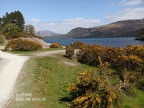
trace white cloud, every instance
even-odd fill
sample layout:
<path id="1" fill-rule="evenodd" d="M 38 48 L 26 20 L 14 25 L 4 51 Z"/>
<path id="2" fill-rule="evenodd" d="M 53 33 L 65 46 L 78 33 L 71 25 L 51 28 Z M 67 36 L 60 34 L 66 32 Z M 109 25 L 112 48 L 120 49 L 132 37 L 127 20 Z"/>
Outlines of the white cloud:
<path id="1" fill-rule="evenodd" d="M 36 23 L 41 21 L 42 20 L 32 18 L 30 21 L 32 22 L 36 22 Z"/>
<path id="2" fill-rule="evenodd" d="M 83 27 L 88 28 L 86 27 L 91 27 L 99 25 L 100 21 L 96 19 L 88 18 L 72 18 L 70 19 L 66 19 L 62 21 L 56 22 L 45 22 L 40 20 L 34 19 L 31 20 L 26 22 L 26 24 L 30 24 L 34 25 L 34 26 L 36 30 L 36 31 L 43 30 L 48 30 L 58 33 L 62 33 L 64 34 L 68 32 L 72 29 L 78 27 Z"/>
<path id="3" fill-rule="evenodd" d="M 131 6 L 134 5 L 143 4 L 144 2 L 144 0 L 122 0 L 117 4 L 122 5 L 127 5 Z"/>
<path id="4" fill-rule="evenodd" d="M 144 8 L 143 7 L 139 8 L 141 7 L 137 8 L 127 8 L 123 10 L 116 13 L 117 14 L 109 15 L 105 16 L 106 19 L 108 23 L 111 22 L 119 21 L 122 20 L 137 19 L 143 19 L 144 17 Z"/>

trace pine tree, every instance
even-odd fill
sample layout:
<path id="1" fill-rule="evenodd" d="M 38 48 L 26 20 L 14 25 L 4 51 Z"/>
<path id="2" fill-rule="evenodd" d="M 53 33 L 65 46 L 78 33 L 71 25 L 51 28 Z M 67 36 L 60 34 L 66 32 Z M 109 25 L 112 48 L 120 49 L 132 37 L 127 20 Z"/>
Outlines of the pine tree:
<path id="1" fill-rule="evenodd" d="M 15 19 L 14 19 L 16 24 L 20 30 L 22 32 L 24 29 L 24 25 L 25 23 L 24 18 L 21 12 L 19 11 L 15 11 L 14 16 L 15 14 Z"/>
<path id="2" fill-rule="evenodd" d="M 19 29 L 16 25 L 9 23 L 10 24 L 6 24 L 3 28 L 4 34 L 7 39 L 15 38 L 19 37 Z"/>
<path id="3" fill-rule="evenodd" d="M 24 29 L 24 25 L 25 23 L 24 18 L 21 12 L 19 11 L 13 11 L 15 12 L 11 12 L 10 15 L 7 11 L 4 17 L 3 15 L 2 22 L 2 27 L 3 27 L 7 24 L 13 24 L 17 26 L 19 29 L 21 33 Z"/>
<path id="4" fill-rule="evenodd" d="M 0 30 L 2 30 L 2 18 L 0 18 Z"/>

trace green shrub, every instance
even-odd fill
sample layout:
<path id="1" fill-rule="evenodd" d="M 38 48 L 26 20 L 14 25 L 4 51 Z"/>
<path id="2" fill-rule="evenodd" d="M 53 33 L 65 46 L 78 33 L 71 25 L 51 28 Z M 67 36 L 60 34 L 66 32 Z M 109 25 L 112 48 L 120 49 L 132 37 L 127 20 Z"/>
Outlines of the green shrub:
<path id="1" fill-rule="evenodd" d="M 61 43 L 57 42 L 53 43 L 50 45 L 50 48 L 62 48 L 62 47 Z"/>
<path id="2" fill-rule="evenodd" d="M 0 44 L 3 44 L 4 43 L 4 39 L 1 35 L 0 37 Z"/>
<path id="3" fill-rule="evenodd" d="M 13 39 L 8 42 L 5 48 L 5 50 L 11 49 L 13 51 L 27 51 L 41 49 L 42 47 L 40 44 L 32 41 L 27 40 L 29 39 L 24 39 L 16 38 L 18 39 Z"/>
<path id="4" fill-rule="evenodd" d="M 4 34 L 3 33 L 2 29 L 1 31 L 0 29 L 0 35 Z"/>

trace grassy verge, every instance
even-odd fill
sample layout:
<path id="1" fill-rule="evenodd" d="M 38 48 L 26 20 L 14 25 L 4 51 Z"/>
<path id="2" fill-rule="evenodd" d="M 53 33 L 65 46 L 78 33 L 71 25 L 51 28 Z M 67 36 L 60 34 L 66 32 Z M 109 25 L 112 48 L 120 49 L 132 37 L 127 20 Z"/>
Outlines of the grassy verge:
<path id="1" fill-rule="evenodd" d="M 9 51 L 10 53 L 24 55 L 28 55 L 26 56 L 33 54 L 31 53 L 40 52 L 48 51 L 59 50 L 64 50 L 64 48 L 44 48 L 46 49 L 42 49 L 30 51 Z"/>
<path id="2" fill-rule="evenodd" d="M 86 65 L 81 65 L 77 63 L 78 65 L 76 66 L 72 66 L 64 63 L 63 60 L 67 60 L 61 56 L 63 55 L 57 55 L 57 57 L 56 58 L 48 57 L 32 58 L 27 61 L 22 71 L 19 76 L 16 88 L 14 95 L 15 98 L 10 101 L 7 107 L 14 108 L 59 108 L 67 108 L 70 102 L 62 101 L 59 100 L 65 99 L 68 95 L 67 89 L 70 83 L 76 80 L 78 73 L 78 72 L 82 72 L 86 69 L 91 67 Z M 29 93 L 33 95 L 25 98 L 36 98 L 47 99 L 42 101 L 39 100 L 35 101 L 29 100 L 31 101 L 17 101 L 16 98 L 22 98 L 16 95 L 20 93 Z M 76 63 L 75 59 L 73 62 L 75 62 Z M 24 98 L 24 96 L 21 97 Z"/>

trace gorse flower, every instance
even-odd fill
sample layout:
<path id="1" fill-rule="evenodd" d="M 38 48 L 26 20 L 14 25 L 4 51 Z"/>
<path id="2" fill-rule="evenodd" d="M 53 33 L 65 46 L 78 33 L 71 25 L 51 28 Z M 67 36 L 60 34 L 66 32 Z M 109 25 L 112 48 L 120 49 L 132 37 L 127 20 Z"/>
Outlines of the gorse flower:
<path id="1" fill-rule="evenodd" d="M 115 108 L 112 106 L 116 106 L 118 105 L 117 101 L 120 100 L 121 100 L 122 103 L 122 98 L 119 97 L 118 92 L 118 88 L 115 87 L 117 86 L 113 86 L 109 84 L 109 80 L 106 78 L 106 74 L 100 74 L 101 70 L 105 71 L 110 69 L 106 69 L 104 70 L 101 68 L 97 69 L 94 69 L 96 70 L 90 69 L 85 71 L 79 74 L 79 77 L 77 79 L 77 83 L 72 83 L 68 89 L 68 92 L 73 96 L 73 100 L 71 104 L 70 108 L 92 108 L 90 107 L 97 108 L 109 108 L 107 107 Z M 107 67 L 108 66 L 101 64 L 107 68 Z M 120 105 L 122 105 L 121 103 Z"/>
<path id="2" fill-rule="evenodd" d="M 5 48 L 5 50 L 9 49 L 9 48 L 13 51 L 28 51 L 33 50 L 42 49 L 42 47 L 39 43 L 32 41 L 31 41 L 27 39 L 23 39 L 17 38 L 18 39 L 13 39 L 8 42 Z"/>

